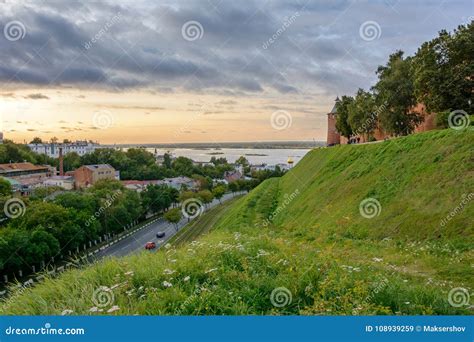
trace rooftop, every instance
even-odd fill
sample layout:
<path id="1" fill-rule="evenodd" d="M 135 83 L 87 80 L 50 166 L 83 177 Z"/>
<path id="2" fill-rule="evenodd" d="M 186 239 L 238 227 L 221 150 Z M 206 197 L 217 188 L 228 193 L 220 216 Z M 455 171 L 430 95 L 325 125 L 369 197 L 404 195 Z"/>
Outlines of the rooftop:
<path id="1" fill-rule="evenodd" d="M 43 170 L 48 169 L 48 166 L 43 166 L 35 165 L 31 163 L 27 162 L 22 162 L 24 163 L 18 163 L 0 164 L 0 171 L 6 171 L 4 172 L 11 171 L 26 171 Z"/>

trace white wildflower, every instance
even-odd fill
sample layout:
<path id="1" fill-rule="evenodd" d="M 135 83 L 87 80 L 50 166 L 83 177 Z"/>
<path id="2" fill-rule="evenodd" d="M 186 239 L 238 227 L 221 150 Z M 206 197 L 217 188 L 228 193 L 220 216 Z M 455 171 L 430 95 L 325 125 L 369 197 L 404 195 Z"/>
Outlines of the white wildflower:
<path id="1" fill-rule="evenodd" d="M 73 313 L 73 310 L 67 309 L 66 309 L 62 311 L 61 316 L 69 315 L 69 314 Z"/>
<path id="2" fill-rule="evenodd" d="M 173 286 L 172 285 L 171 283 L 167 281 L 163 281 L 163 286 L 168 288 Z"/>
<path id="3" fill-rule="evenodd" d="M 109 310 L 108 308 L 107 313 L 111 313 L 116 311 L 120 309 L 119 306 L 116 305 L 112 306 Z"/>

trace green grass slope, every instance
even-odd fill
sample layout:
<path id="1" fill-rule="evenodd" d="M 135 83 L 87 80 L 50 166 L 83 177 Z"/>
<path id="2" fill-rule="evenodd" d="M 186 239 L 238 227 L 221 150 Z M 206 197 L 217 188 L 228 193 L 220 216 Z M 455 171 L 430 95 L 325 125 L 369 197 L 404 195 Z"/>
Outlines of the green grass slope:
<path id="1" fill-rule="evenodd" d="M 460 287 L 472 294 L 474 283 L 473 275 L 474 265 L 474 204 L 474 132 L 470 130 L 459 131 L 444 130 L 424 133 L 380 143 L 355 146 L 342 146 L 312 150 L 293 170 L 280 179 L 270 179 L 225 209 L 224 214 L 205 218 L 206 234 L 189 243 L 151 253 L 102 262 L 83 269 L 67 272 L 56 279 L 48 279 L 37 287 L 16 292 L 0 306 L 1 314 L 60 314 L 65 310 L 71 310 L 73 314 L 303 314 L 472 314 L 472 302 L 467 297 L 460 303 L 448 292 Z M 361 214 L 360 204 L 365 199 L 377 200 L 380 205 L 374 214 L 369 208 Z"/>

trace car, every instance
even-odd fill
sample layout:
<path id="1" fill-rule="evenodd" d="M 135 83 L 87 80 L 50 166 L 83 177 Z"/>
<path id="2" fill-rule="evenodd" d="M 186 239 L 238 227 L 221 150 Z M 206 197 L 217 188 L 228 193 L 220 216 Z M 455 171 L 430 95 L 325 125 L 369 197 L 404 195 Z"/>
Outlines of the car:
<path id="1" fill-rule="evenodd" d="M 165 236 L 165 232 L 161 231 L 159 231 L 158 233 L 157 231 L 156 237 L 159 239 L 164 237 Z"/>
<path id="2" fill-rule="evenodd" d="M 156 248 L 156 243 L 154 242 L 147 242 L 145 245 L 145 249 L 150 250 Z"/>

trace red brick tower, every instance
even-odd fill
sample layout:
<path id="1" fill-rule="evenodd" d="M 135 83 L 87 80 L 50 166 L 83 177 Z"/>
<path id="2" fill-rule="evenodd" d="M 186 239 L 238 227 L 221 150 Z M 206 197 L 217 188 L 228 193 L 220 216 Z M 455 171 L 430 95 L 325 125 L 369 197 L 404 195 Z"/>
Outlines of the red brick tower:
<path id="1" fill-rule="evenodd" d="M 337 109 L 336 105 L 341 100 L 337 97 L 335 101 L 335 104 L 332 110 L 327 114 L 328 120 L 327 142 L 327 145 L 330 146 L 336 144 L 340 144 L 341 140 L 340 134 L 337 132 L 336 125 Z"/>

